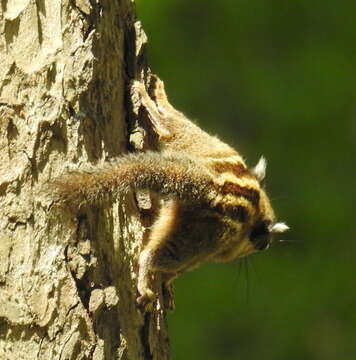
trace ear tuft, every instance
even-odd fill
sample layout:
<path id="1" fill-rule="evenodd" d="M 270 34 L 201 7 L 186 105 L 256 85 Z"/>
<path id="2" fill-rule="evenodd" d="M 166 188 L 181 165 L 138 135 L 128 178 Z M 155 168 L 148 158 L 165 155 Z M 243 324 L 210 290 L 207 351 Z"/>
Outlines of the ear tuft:
<path id="1" fill-rule="evenodd" d="M 251 170 L 253 174 L 257 177 L 257 178 L 261 183 L 264 179 L 266 174 L 266 169 L 267 163 L 266 159 L 262 156 L 259 160 L 256 166 Z"/>
<path id="2" fill-rule="evenodd" d="M 275 233 L 281 233 L 286 231 L 289 230 L 289 226 L 282 222 L 281 222 L 273 224 L 270 228 L 269 227 L 270 232 Z"/>

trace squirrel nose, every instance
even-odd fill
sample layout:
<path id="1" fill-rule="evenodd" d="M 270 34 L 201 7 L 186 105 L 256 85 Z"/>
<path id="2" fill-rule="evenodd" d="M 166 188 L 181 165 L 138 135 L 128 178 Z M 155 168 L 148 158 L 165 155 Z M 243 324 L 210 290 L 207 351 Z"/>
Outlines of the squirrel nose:
<path id="1" fill-rule="evenodd" d="M 266 235 L 262 235 L 255 237 L 250 237 L 250 241 L 251 241 L 254 247 L 257 251 L 260 251 L 268 249 L 270 242 L 269 234 L 264 234 Z"/>
<path id="2" fill-rule="evenodd" d="M 270 222 L 261 220 L 255 224 L 250 234 L 250 240 L 256 250 L 260 251 L 264 250 L 268 248 L 270 243 L 270 232 L 268 228 Z"/>

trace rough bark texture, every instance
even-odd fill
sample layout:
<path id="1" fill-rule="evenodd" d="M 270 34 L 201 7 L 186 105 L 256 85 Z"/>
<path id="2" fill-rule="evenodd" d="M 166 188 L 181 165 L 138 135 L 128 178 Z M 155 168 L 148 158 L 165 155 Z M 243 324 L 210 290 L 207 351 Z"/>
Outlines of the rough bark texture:
<path id="1" fill-rule="evenodd" d="M 144 54 L 145 36 L 135 19 L 133 6 L 130 0 L 10 0 L 1 2 L 0 24 L 1 28 L 0 49 L 0 192 L 1 199 L 0 229 L 0 359 L 169 359 L 169 354 L 164 313 L 160 300 L 152 313 L 143 314 L 135 305 L 137 257 L 143 234 L 142 222 L 145 216 L 139 216 L 137 203 L 150 212 L 150 199 L 143 193 L 143 201 L 135 201 L 134 196 L 123 204 L 116 202 L 105 207 L 84 209 L 79 213 L 52 209 L 50 196 L 42 189 L 44 184 L 75 166 L 100 163 L 116 156 L 127 149 L 129 143 L 137 150 L 150 146 L 138 119 L 139 106 L 126 90 L 130 78 L 148 79 L 149 73 L 145 67 Z M 132 136 L 128 142 L 129 128 Z"/>

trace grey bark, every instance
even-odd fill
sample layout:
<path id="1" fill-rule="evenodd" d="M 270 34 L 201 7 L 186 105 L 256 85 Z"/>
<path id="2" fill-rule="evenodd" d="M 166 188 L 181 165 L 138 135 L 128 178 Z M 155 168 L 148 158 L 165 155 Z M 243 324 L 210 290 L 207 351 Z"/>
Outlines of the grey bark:
<path id="1" fill-rule="evenodd" d="M 145 65 L 144 50 L 146 39 L 135 17 L 131 0 L 14 0 L 1 2 L 0 23 L 0 222 L 0 359 L 169 359 L 169 354 L 164 312 L 160 300 L 152 313 L 144 313 L 135 306 L 137 258 L 145 230 L 141 223 L 146 219 L 138 210 L 137 203 L 149 213 L 151 205 L 148 197 L 143 193 L 143 202 L 131 197 L 124 204 L 117 201 L 99 208 L 90 208 L 71 212 L 53 208 L 50 195 L 43 190 L 49 181 L 75 167 L 99 164 L 127 150 L 129 142 L 133 148 L 144 149 L 150 146 L 138 119 L 139 106 L 126 90 L 131 78 L 148 79 L 149 72 Z"/>

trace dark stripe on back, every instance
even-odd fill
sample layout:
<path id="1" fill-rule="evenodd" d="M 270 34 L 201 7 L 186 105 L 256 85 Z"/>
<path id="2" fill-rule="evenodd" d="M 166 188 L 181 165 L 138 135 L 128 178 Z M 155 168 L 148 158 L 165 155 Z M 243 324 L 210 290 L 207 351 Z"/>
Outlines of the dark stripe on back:
<path id="1" fill-rule="evenodd" d="M 253 174 L 241 163 L 235 163 L 235 164 L 227 162 L 217 162 L 212 165 L 212 166 L 214 170 L 220 173 L 229 172 L 233 173 L 235 176 L 240 177 L 244 176 L 249 177 L 253 177 Z"/>
<path id="2" fill-rule="evenodd" d="M 257 207 L 259 202 L 260 196 L 259 191 L 256 190 L 251 188 L 241 186 L 237 184 L 230 182 L 226 182 L 221 186 L 217 186 L 218 191 L 219 191 L 223 194 L 230 194 L 243 197 L 249 201 L 256 207 Z"/>

